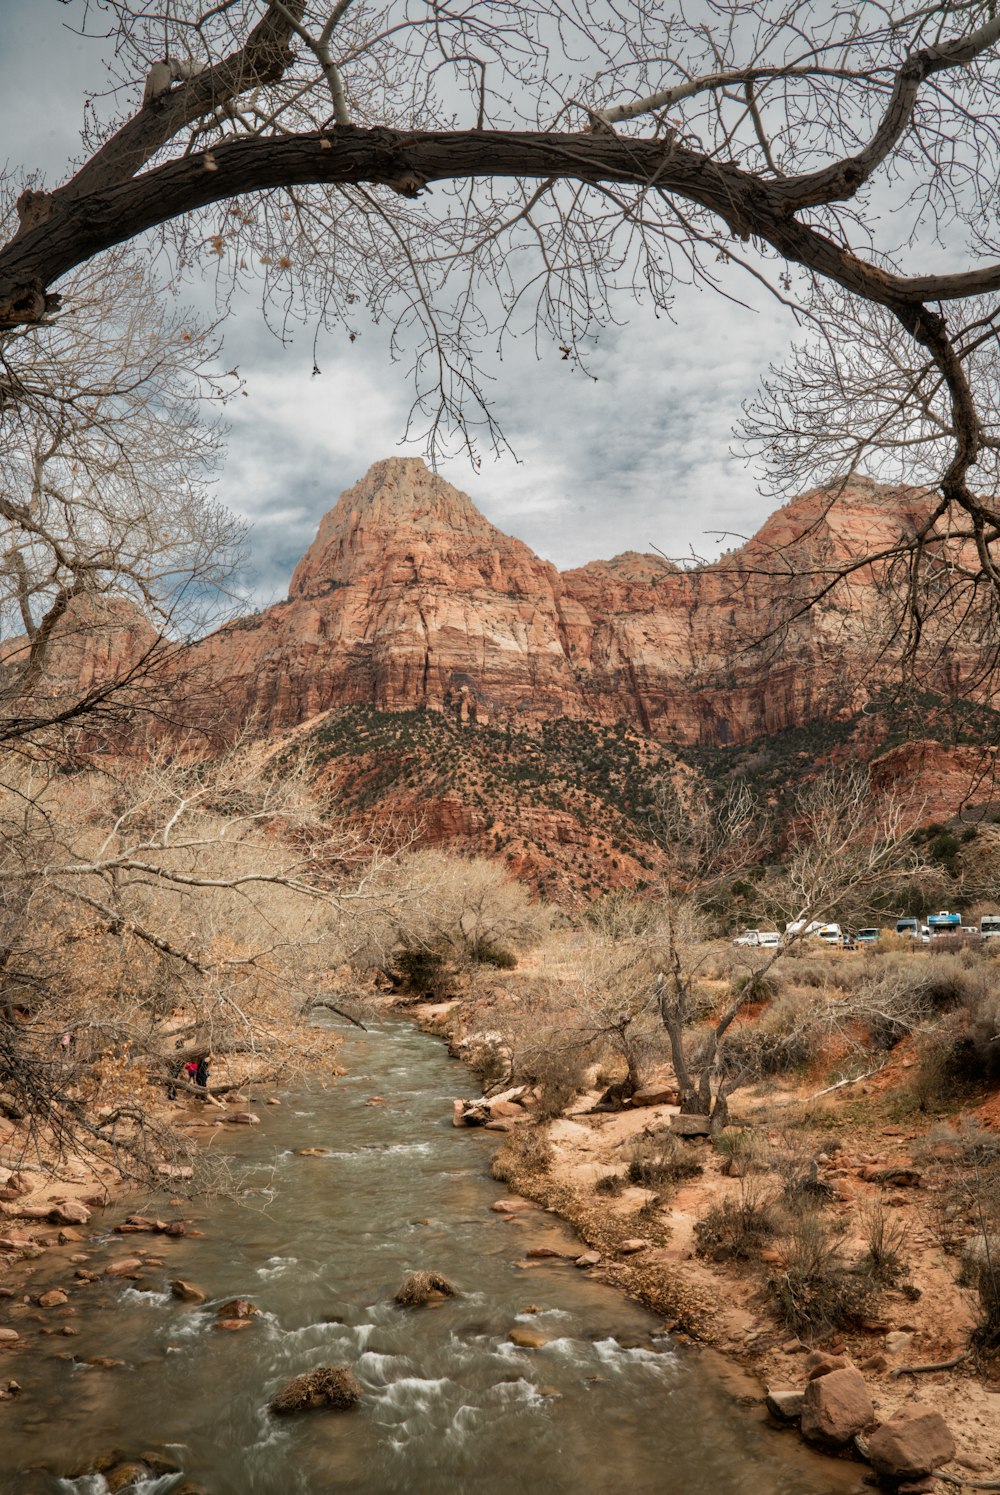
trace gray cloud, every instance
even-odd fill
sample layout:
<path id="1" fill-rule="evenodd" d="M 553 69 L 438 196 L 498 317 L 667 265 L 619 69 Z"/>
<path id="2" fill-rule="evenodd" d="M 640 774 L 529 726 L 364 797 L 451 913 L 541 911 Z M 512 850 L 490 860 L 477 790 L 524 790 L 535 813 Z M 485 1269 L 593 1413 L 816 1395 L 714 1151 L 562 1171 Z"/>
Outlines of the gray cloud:
<path id="1" fill-rule="evenodd" d="M 678 288 L 675 324 L 636 305 L 627 326 L 603 333 L 589 364 L 596 381 L 562 359 L 557 348 L 544 347 L 538 360 L 531 337 L 509 344 L 504 359 L 489 366 L 495 413 L 517 457 L 485 458 L 478 473 L 463 456 L 442 463 L 441 474 L 469 493 L 486 516 L 562 568 L 627 550 L 657 547 L 671 555 L 715 553 L 712 531 L 752 532 L 769 511 L 746 469 L 728 453 L 732 425 L 769 361 L 779 356 L 792 330 L 791 318 L 733 271 L 732 290 L 751 299 L 745 308 L 706 293 Z M 231 438 L 218 496 L 252 523 L 247 596 L 256 606 L 284 595 L 293 566 L 309 543 L 324 510 L 379 457 L 418 449 L 401 447 L 412 397 L 403 366 L 391 364 L 383 332 L 369 328 L 354 345 L 332 335 L 320 347 L 321 376 L 314 378 L 311 335 L 284 347 L 266 331 L 258 306 L 249 297 L 239 301 L 226 330 L 225 361 L 239 364 L 248 392 L 230 407 Z M 5 38 L 5 88 L 0 103 L 0 125 L 9 150 L 23 149 L 22 163 L 57 182 L 78 150 L 83 96 L 101 83 L 100 48 L 61 29 L 54 43 L 52 10 L 0 2 Z M 44 53 L 47 66 L 40 76 L 34 61 Z M 210 294 L 195 286 L 196 301 Z"/>

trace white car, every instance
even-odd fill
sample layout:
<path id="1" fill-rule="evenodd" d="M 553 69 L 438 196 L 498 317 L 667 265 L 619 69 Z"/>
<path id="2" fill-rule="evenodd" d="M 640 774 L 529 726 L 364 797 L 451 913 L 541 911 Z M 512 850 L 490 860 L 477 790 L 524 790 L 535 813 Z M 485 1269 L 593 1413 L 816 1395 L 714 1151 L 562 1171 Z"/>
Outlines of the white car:
<path id="1" fill-rule="evenodd" d="M 747 946 L 759 948 L 779 948 L 781 943 L 781 935 L 776 931 L 745 930 L 731 942 L 736 946 Z"/>

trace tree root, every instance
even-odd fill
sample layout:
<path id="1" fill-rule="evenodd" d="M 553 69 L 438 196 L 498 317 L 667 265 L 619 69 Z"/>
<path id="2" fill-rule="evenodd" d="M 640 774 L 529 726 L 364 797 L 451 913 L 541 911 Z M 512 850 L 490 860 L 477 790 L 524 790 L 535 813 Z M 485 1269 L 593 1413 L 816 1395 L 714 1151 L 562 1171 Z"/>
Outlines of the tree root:
<path id="1" fill-rule="evenodd" d="M 890 1374 L 890 1379 L 896 1379 L 905 1375 L 914 1375 L 950 1369 L 970 1358 L 973 1350 L 967 1349 L 947 1361 L 913 1366 L 902 1366 L 892 1370 Z"/>

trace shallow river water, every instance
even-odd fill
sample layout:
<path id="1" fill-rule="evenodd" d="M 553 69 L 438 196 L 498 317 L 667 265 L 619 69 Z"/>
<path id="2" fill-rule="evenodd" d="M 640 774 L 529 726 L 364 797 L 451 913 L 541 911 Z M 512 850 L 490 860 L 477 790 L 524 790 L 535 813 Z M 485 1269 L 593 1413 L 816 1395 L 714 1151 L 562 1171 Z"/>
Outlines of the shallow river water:
<path id="1" fill-rule="evenodd" d="M 572 1240 L 569 1230 L 544 1213 L 513 1224 L 489 1209 L 507 1191 L 488 1176 L 493 1137 L 450 1126 L 452 1096 L 470 1088 L 468 1078 L 437 1041 L 398 1021 L 347 1034 L 343 1059 L 351 1072 L 327 1090 L 286 1091 L 280 1108 L 260 1106 L 260 1127 L 222 1129 L 210 1144 L 233 1155 L 253 1193 L 242 1203 L 218 1199 L 193 1210 L 204 1239 L 125 1236 L 99 1241 L 94 1266 L 138 1248 L 167 1260 L 136 1284 L 104 1280 L 73 1294 L 75 1337 L 39 1337 L 35 1351 L 3 1363 L 25 1388 L 20 1400 L 0 1405 L 0 1491 L 3 1495 L 98 1494 L 107 1488 L 100 1476 L 72 1477 L 102 1454 L 163 1450 L 213 1495 L 322 1495 L 331 1490 L 383 1495 L 605 1495 L 827 1495 L 859 1489 L 861 1472 L 810 1455 L 791 1434 L 776 1435 L 730 1396 L 698 1355 L 661 1336 L 655 1316 L 570 1266 L 523 1266 L 527 1246 Z M 315 1412 L 277 1420 L 266 1410 L 270 1399 L 291 1377 L 322 1364 L 350 1364 L 364 1389 L 363 1406 L 352 1413 Z M 400 1310 L 391 1300 L 406 1270 L 440 1270 L 462 1293 L 436 1309 Z M 250 1328 L 235 1334 L 212 1329 L 217 1306 L 233 1295 L 250 1296 L 261 1310 Z M 190 1307 L 167 1295 L 167 1283 L 178 1276 L 197 1282 L 210 1296 L 206 1306 Z M 549 1341 L 539 1350 L 516 1349 L 507 1336 L 517 1324 L 539 1330 Z M 183 1476 L 165 1476 L 141 1488 L 166 1495 Z M 100 1354 L 126 1362 L 115 1370 L 81 1363 Z M 28 1340 L 39 1324 L 8 1316 Z M 325 1157 L 296 1157 L 302 1146 L 330 1148 Z M 100 1223 L 109 1233 L 122 1208 Z"/>

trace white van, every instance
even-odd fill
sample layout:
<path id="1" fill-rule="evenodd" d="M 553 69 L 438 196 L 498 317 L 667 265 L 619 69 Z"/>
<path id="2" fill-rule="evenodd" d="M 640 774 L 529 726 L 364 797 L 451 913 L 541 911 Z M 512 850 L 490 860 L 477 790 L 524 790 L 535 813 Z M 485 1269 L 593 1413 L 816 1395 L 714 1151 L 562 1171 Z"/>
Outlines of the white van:
<path id="1" fill-rule="evenodd" d="M 781 935 L 776 931 L 745 930 L 732 941 L 734 946 L 745 946 L 759 948 L 779 948 L 781 943 Z"/>

